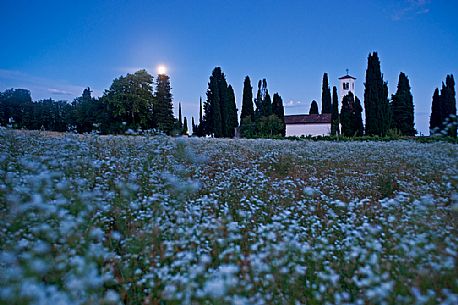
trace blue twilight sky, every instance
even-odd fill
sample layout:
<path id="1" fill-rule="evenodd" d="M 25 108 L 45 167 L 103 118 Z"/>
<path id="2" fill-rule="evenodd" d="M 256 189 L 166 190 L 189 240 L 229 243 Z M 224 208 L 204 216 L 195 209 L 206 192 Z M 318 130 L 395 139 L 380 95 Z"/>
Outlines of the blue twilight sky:
<path id="1" fill-rule="evenodd" d="M 283 98 L 287 114 L 308 112 L 312 99 L 316 99 L 321 107 L 321 82 L 324 71 L 329 73 L 331 85 L 337 85 L 337 78 L 345 74 L 346 67 L 357 80 L 356 95 L 363 97 L 365 71 L 369 52 L 378 50 L 385 79 L 389 85 L 390 94 L 395 93 L 399 72 L 403 70 L 410 78 L 416 111 L 416 128 L 423 133 L 427 133 L 431 99 L 434 90 L 450 72 L 458 77 L 458 0 L 399 0 L 259 1 L 255 0 L 185 1 L 170 0 L 154 1 L 111 0 L 107 1 L 45 1 L 1 0 L 0 5 L 0 92 L 12 87 L 30 89 L 34 100 L 48 98 L 71 100 L 81 94 L 83 87 L 90 86 L 96 95 L 101 95 L 115 77 L 144 67 L 154 75 L 159 64 L 167 65 L 171 80 L 175 106 L 181 101 L 184 115 L 197 117 L 199 96 L 205 97 L 208 79 L 214 66 L 221 66 L 236 93 L 237 103 L 240 109 L 243 80 L 246 75 L 250 76 L 255 87 L 259 78 L 267 78 L 270 93 L 279 92 Z"/>

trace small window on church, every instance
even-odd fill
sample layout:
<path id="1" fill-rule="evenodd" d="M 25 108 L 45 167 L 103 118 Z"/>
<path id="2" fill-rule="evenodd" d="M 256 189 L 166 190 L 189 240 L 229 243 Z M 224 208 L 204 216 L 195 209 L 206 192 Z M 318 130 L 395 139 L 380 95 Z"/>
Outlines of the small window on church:
<path id="1" fill-rule="evenodd" d="M 347 89 L 346 88 L 346 83 L 343 83 L 343 90 Z"/>
<path id="2" fill-rule="evenodd" d="M 352 89 L 354 90 L 354 82 L 352 85 Z"/>

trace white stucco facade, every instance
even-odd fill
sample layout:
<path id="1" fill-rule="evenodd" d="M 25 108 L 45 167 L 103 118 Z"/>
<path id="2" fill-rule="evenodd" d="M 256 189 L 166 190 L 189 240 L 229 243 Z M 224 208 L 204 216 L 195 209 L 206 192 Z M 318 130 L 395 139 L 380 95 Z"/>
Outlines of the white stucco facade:
<path id="1" fill-rule="evenodd" d="M 286 124 L 286 136 L 302 136 L 300 135 L 308 136 L 329 135 L 331 130 L 331 124 L 325 124 L 322 123 L 318 124 Z"/>

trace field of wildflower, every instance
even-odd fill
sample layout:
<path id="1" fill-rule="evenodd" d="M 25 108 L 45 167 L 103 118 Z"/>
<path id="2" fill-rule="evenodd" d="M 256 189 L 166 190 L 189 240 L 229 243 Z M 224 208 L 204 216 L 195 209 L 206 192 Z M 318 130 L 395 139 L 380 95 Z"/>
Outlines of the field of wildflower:
<path id="1" fill-rule="evenodd" d="M 458 304 L 458 145 L 440 142 L 418 143 L 413 141 L 353 142 L 172 138 L 164 136 L 104 136 L 3 130 L 0 134 L 0 304 L 260 304 Z"/>

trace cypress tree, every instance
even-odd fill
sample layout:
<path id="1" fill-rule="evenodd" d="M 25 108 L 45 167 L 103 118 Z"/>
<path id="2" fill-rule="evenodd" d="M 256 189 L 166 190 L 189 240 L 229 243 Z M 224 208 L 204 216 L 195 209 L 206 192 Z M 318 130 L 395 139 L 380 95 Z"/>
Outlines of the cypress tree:
<path id="1" fill-rule="evenodd" d="M 6 103 L 6 99 L 3 97 L 3 93 L 1 91 L 0 94 L 0 126 L 6 126 L 8 122 L 7 114 L 8 108 Z"/>
<path id="2" fill-rule="evenodd" d="M 220 88 L 219 80 L 221 79 L 221 70 L 218 66 L 213 70 L 208 86 L 207 95 L 207 99 L 204 105 L 204 115 L 203 119 L 204 133 L 216 137 L 223 137 L 223 125 L 221 113 Z"/>
<path id="3" fill-rule="evenodd" d="M 310 116 L 312 114 L 319 114 L 317 102 L 314 99 L 311 104 L 311 106 L 309 112 Z"/>
<path id="4" fill-rule="evenodd" d="M 262 115 L 262 99 L 263 101 L 262 92 L 262 80 L 259 80 L 258 85 L 257 95 L 254 101 L 256 106 L 256 115 L 259 117 L 263 116 Z"/>
<path id="5" fill-rule="evenodd" d="M 446 118 L 450 116 L 448 115 L 455 114 L 456 112 L 455 90 L 454 86 L 455 86 L 453 75 L 447 75 L 446 77 L 446 81 L 445 86 L 443 83 L 442 85 L 441 94 L 443 97 L 443 105 L 442 109 L 443 113 L 443 117 Z"/>
<path id="6" fill-rule="evenodd" d="M 368 56 L 368 66 L 366 72 L 366 79 L 364 97 L 364 102 L 366 114 L 366 133 L 369 135 L 374 135 L 385 136 L 390 128 L 391 120 L 391 113 L 388 100 L 388 88 L 387 83 L 383 81 L 383 76 L 380 67 L 380 61 L 377 52 L 374 52 Z"/>
<path id="7" fill-rule="evenodd" d="M 183 127 L 182 116 L 181 107 L 181 103 L 179 103 L 179 128 L 182 129 Z"/>
<path id="8" fill-rule="evenodd" d="M 430 126 L 430 134 L 441 133 L 445 133 L 449 136 L 456 137 L 457 133 L 457 128 L 456 124 L 457 120 L 456 115 L 456 99 L 455 84 L 454 80 L 453 75 L 447 75 L 445 85 L 443 82 L 440 94 L 438 89 L 435 90 L 433 97 L 431 109 Z"/>
<path id="9" fill-rule="evenodd" d="M 352 113 L 353 113 L 353 96 L 350 91 L 349 95 L 344 96 L 342 103 L 342 107 L 340 115 L 340 120 L 342 127 L 342 133 L 344 136 L 351 137 L 355 135 L 354 125 L 354 121 Z"/>
<path id="10" fill-rule="evenodd" d="M 432 102 L 430 121 L 430 134 L 432 135 L 441 130 L 442 128 L 442 108 L 441 97 L 439 93 L 439 90 L 440 89 L 436 88 L 433 95 Z"/>
<path id="11" fill-rule="evenodd" d="M 267 117 L 273 114 L 272 109 L 272 101 L 267 89 L 266 90 L 265 98 L 263 100 L 263 116 L 266 117 Z"/>
<path id="12" fill-rule="evenodd" d="M 362 119 L 362 107 L 359 99 L 351 92 L 347 95 L 343 97 L 342 106 L 340 117 L 340 121 L 342 126 L 342 134 L 348 137 L 359 136 L 363 135 L 364 130 Z"/>
<path id="13" fill-rule="evenodd" d="M 350 102 L 350 94 L 345 96 L 344 97 L 342 101 L 342 107 L 340 113 L 340 117 L 341 129 L 342 135 L 347 136 L 352 136 L 354 135 L 354 131 L 352 121 L 353 123 L 351 112 L 352 114 L 352 110 Z"/>
<path id="14" fill-rule="evenodd" d="M 195 124 L 194 117 L 192 117 L 192 135 L 196 135 L 197 133 L 197 126 Z"/>
<path id="15" fill-rule="evenodd" d="M 354 119 L 354 123 L 355 135 L 358 136 L 363 136 L 364 132 L 364 127 L 362 119 L 362 111 L 363 111 L 360 100 L 359 99 L 357 96 L 355 96 L 355 100 L 353 108 Z"/>
<path id="16" fill-rule="evenodd" d="M 266 117 L 272 115 L 272 101 L 268 92 L 266 79 L 264 78 L 258 82 L 258 89 L 257 96 L 255 100 L 256 108 L 257 106 L 256 113 L 259 118 L 260 117 Z"/>
<path id="17" fill-rule="evenodd" d="M 221 70 L 221 73 L 218 74 L 217 79 L 218 88 L 219 94 L 219 99 L 221 118 L 222 137 L 228 137 L 229 129 L 229 123 L 230 119 L 228 114 L 229 110 L 229 104 L 228 99 L 229 101 L 228 85 L 224 75 Z"/>
<path id="18" fill-rule="evenodd" d="M 210 91 L 214 93 L 208 96 L 213 99 L 211 99 L 211 104 L 213 109 L 212 113 L 212 117 L 213 135 L 217 138 L 224 137 L 223 125 L 223 121 L 221 111 L 221 102 L 219 93 L 219 89 L 217 85 L 218 84 L 214 84 L 210 87 Z"/>
<path id="19" fill-rule="evenodd" d="M 203 118 L 203 110 L 202 101 L 202 97 L 200 97 L 200 101 L 199 114 L 199 125 L 202 122 Z"/>
<path id="20" fill-rule="evenodd" d="M 414 110 L 413 99 L 410 89 L 411 91 L 409 80 L 405 74 L 401 72 L 399 76 L 399 80 L 396 94 L 392 96 L 391 108 L 392 112 L 392 127 L 396 128 L 401 134 L 409 136 L 414 136 L 416 132 L 414 125 Z"/>
<path id="21" fill-rule="evenodd" d="M 226 136 L 231 138 L 235 136 L 235 130 L 238 126 L 237 110 L 236 106 L 235 95 L 234 91 L 231 85 L 230 84 L 227 88 L 227 123 L 228 125 L 227 132 Z"/>
<path id="22" fill-rule="evenodd" d="M 332 112 L 331 98 L 331 94 L 328 82 L 328 74 L 326 73 L 325 72 L 323 76 L 322 87 L 322 112 L 323 114 Z"/>
<path id="23" fill-rule="evenodd" d="M 281 122 L 283 127 L 281 131 L 282 136 L 285 136 L 286 132 L 286 126 L 284 118 L 284 109 L 283 102 L 281 96 L 277 93 L 275 93 L 273 97 L 272 107 L 272 111 L 274 115 L 275 115 L 279 118 Z"/>
<path id="24" fill-rule="evenodd" d="M 158 128 L 168 134 L 170 134 L 172 130 L 174 125 L 175 119 L 173 115 L 173 107 L 171 90 L 170 83 L 170 77 L 164 74 L 159 74 L 157 78 L 156 89 L 154 104 L 154 114 L 156 123 Z"/>
<path id="25" fill-rule="evenodd" d="M 233 137 L 234 133 L 234 128 L 238 126 L 236 105 L 235 100 L 235 95 L 232 86 L 228 86 L 225 76 L 220 67 L 216 67 L 213 71 L 210 80 L 207 92 L 207 100 L 204 106 L 204 114 L 203 123 L 205 134 L 212 135 L 215 137 Z"/>
<path id="26" fill-rule="evenodd" d="M 187 135 L 188 133 L 187 119 L 188 118 L 184 117 L 184 121 L 183 125 L 182 132 L 183 135 Z"/>
<path id="27" fill-rule="evenodd" d="M 249 76 L 246 76 L 244 82 L 243 92 L 242 103 L 241 118 L 241 122 L 245 117 L 250 117 L 252 122 L 254 119 L 253 96 L 251 82 Z"/>
<path id="28" fill-rule="evenodd" d="M 214 131 L 213 130 L 213 107 L 210 100 L 208 96 L 209 96 L 210 82 L 209 85 L 209 89 L 207 89 L 207 100 L 204 102 L 203 107 L 203 117 L 201 125 L 200 123 L 202 130 L 202 136 L 207 135 L 208 135 L 212 136 Z"/>
<path id="29" fill-rule="evenodd" d="M 264 78 L 258 82 L 258 89 L 257 96 L 255 100 L 256 107 L 256 114 L 259 118 L 262 117 L 266 117 L 272 115 L 272 101 L 268 92 L 266 79 Z"/>
<path id="30" fill-rule="evenodd" d="M 204 131 L 203 114 L 203 110 L 202 97 L 200 97 L 199 115 L 199 122 L 197 128 L 197 136 L 201 137 L 205 135 Z"/>
<path id="31" fill-rule="evenodd" d="M 334 85 L 333 89 L 332 100 L 332 105 L 331 124 L 331 135 L 335 136 L 340 134 L 339 119 L 339 112 L 338 108 L 339 106 L 339 102 L 337 93 L 337 89 Z"/>
<path id="32" fill-rule="evenodd" d="M 442 113 L 441 118 L 442 116 L 442 123 L 448 124 L 444 126 L 449 136 L 454 137 L 457 135 L 456 128 L 456 100 L 455 83 L 453 75 L 446 75 L 446 84 L 442 86 L 441 94 L 442 108 L 441 106 Z"/>
<path id="33" fill-rule="evenodd" d="M 205 109 L 211 110 L 208 114 L 212 119 L 212 134 L 216 137 L 234 137 L 235 129 L 238 126 L 237 111 L 234 91 L 231 85 L 228 85 L 225 76 L 220 67 L 216 67 L 213 71 L 212 75 L 210 78 L 209 88 L 207 92 L 207 101 L 209 105 Z M 204 120 L 205 122 L 205 115 Z"/>

